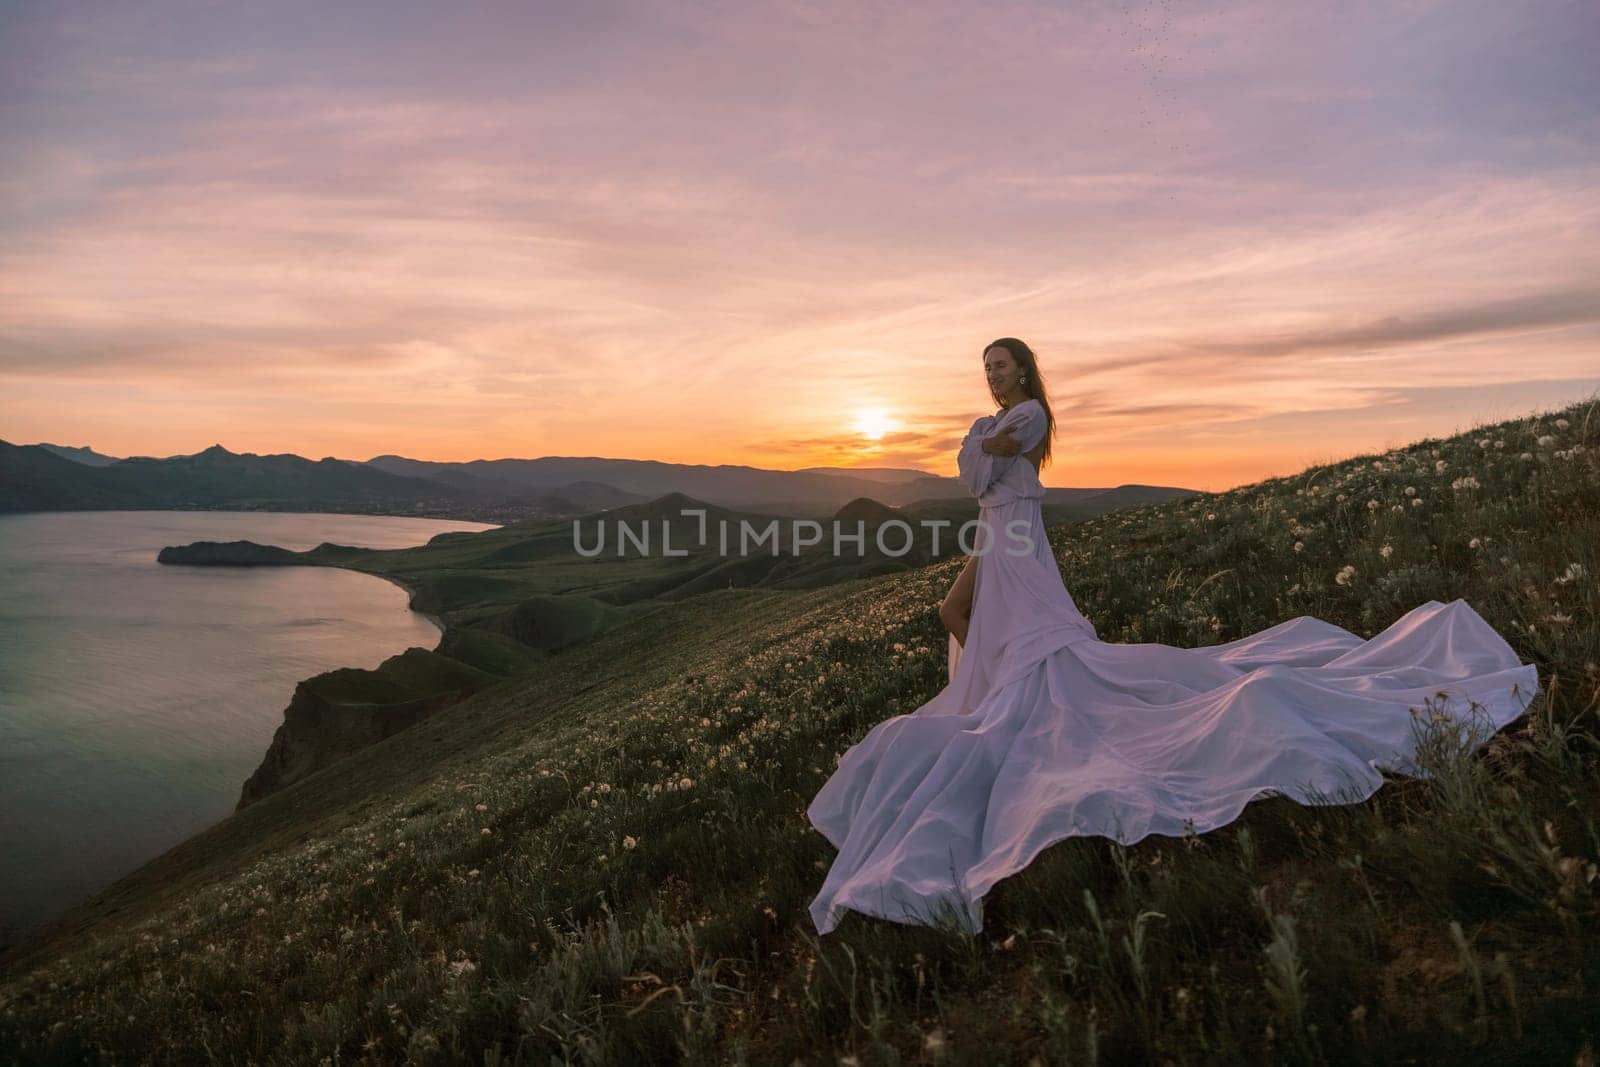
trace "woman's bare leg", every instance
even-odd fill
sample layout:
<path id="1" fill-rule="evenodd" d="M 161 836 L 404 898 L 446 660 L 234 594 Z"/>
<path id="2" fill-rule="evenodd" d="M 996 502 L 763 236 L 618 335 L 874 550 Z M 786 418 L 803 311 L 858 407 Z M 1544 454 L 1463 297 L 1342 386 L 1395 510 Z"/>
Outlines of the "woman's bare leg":
<path id="1" fill-rule="evenodd" d="M 978 556 L 969 556 L 965 565 L 940 605 L 939 612 L 942 623 L 963 647 L 967 636 L 972 607 Z"/>

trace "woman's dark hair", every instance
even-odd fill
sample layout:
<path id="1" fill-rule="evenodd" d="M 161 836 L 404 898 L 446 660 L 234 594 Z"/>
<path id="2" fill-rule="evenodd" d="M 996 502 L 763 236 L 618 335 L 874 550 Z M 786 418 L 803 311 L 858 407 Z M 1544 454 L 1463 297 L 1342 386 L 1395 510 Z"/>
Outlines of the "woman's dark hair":
<path id="1" fill-rule="evenodd" d="M 1043 440 L 1044 446 L 1040 467 L 1041 472 L 1050 461 L 1055 430 L 1055 421 L 1035 355 L 1029 346 L 1018 338 L 1004 337 L 988 343 L 982 351 L 985 356 L 990 349 L 997 347 L 1004 349 L 1010 354 L 1027 380 L 1021 384 L 1026 397 L 1038 400 L 1046 415 L 1047 425 Z M 995 404 L 1000 406 L 1000 398 L 994 397 Z"/>

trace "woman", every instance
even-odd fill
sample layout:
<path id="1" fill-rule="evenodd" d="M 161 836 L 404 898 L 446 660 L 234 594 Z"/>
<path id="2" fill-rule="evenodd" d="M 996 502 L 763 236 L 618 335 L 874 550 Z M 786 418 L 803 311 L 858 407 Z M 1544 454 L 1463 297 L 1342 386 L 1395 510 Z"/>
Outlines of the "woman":
<path id="1" fill-rule="evenodd" d="M 939 610 L 950 635 L 951 665 L 948 685 L 919 709 L 878 723 L 844 755 L 807 810 L 811 823 L 840 850 L 810 910 L 819 933 L 831 932 L 847 909 L 900 922 L 931 923 L 947 917 L 973 933 L 982 926 L 982 898 L 997 881 L 1024 868 L 1044 847 L 1071 835 L 1101 835 L 1130 846 L 1149 834 L 1202 833 L 1235 820 L 1249 799 L 1278 792 L 1306 804 L 1351 803 L 1368 797 L 1383 783 L 1379 767 L 1416 775 L 1414 713 L 1446 693 L 1449 713 L 1463 720 L 1470 709 L 1480 741 L 1521 715 L 1539 687 L 1537 675 L 1465 601 L 1427 601 L 1369 640 L 1322 620 L 1303 615 L 1227 644 L 1196 648 L 1103 642 L 1067 592 L 1042 522 L 1039 470 L 1049 455 L 1054 422 L 1033 351 L 1013 337 L 986 346 L 983 363 L 1000 412 L 975 420 L 957 455 L 960 479 L 981 507 L 973 554 Z"/>
<path id="2" fill-rule="evenodd" d="M 1030 560 L 1004 569 L 1017 591 L 1007 615 L 1023 627 L 1039 631 L 1055 620 L 1093 636 L 1094 627 L 1077 609 L 1066 590 L 1044 532 L 1040 505 L 1045 491 L 1037 476 L 1050 459 L 1054 420 L 1032 350 L 1015 338 L 1004 338 L 988 346 L 983 357 L 989 388 L 1001 410 L 993 417 L 979 418 L 965 437 L 958 460 L 962 482 L 978 497 L 981 511 L 975 551 L 981 553 L 983 544 L 998 545 L 990 536 L 1020 533 L 1035 550 Z M 953 681 L 969 629 L 981 554 L 971 556 L 939 609 L 940 618 L 949 631 L 949 679 Z M 1012 459 L 1020 453 L 1031 467 L 1031 472 Z M 991 641 L 1004 639 L 992 629 L 985 632 Z M 1022 542 L 1013 536 L 1004 545 L 1008 549 Z"/>

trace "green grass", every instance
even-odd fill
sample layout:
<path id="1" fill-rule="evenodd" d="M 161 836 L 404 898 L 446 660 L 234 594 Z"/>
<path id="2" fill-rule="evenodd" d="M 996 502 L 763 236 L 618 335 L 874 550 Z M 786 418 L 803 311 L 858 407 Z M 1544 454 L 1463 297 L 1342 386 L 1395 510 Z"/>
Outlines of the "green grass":
<path id="1" fill-rule="evenodd" d="M 1571 1062 L 1593 1052 L 1600 1009 L 1600 757 L 1600 595 L 1600 402 L 1590 402 L 1200 498 L 1123 510 L 1050 531 L 1068 588 L 1106 641 L 1223 642 L 1306 613 L 1370 636 L 1423 600 L 1465 598 L 1538 669 L 1543 688 L 1526 716 L 1474 753 L 1429 728 L 1424 779 L 1396 778 L 1362 804 L 1312 808 L 1265 798 L 1221 831 L 1124 847 L 1099 837 L 1064 840 L 988 894 L 981 936 L 849 915 L 834 934 L 818 939 L 806 912 L 834 852 L 803 815 L 840 753 L 880 719 L 918 707 L 945 682 L 945 639 L 935 611 L 960 562 L 809 591 L 719 590 L 671 601 L 541 660 L 535 673 L 496 681 L 453 708 L 271 794 L 141 868 L 10 954 L 0 993 L 0 1044 L 25 1062 L 356 1062 L 1147 1063 Z"/>

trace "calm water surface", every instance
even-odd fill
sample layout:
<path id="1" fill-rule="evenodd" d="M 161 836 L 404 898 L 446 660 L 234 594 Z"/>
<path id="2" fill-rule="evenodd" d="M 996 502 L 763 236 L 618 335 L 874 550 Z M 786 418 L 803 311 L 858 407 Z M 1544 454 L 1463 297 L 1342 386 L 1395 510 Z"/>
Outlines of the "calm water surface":
<path id="1" fill-rule="evenodd" d="M 321 567 L 194 567 L 157 564 L 160 548 L 200 540 L 251 540 L 298 550 L 324 542 L 386 548 L 420 545 L 442 531 L 494 529 L 482 523 L 338 514 L 147 511 L 92 511 L 0 515 L 0 945 L 18 940 L 29 930 L 232 812 L 244 781 L 260 763 L 298 681 L 337 667 L 371 668 L 412 645 L 435 648 L 440 632 L 428 619 L 407 609 L 407 593 L 391 582 L 346 570 Z"/>

